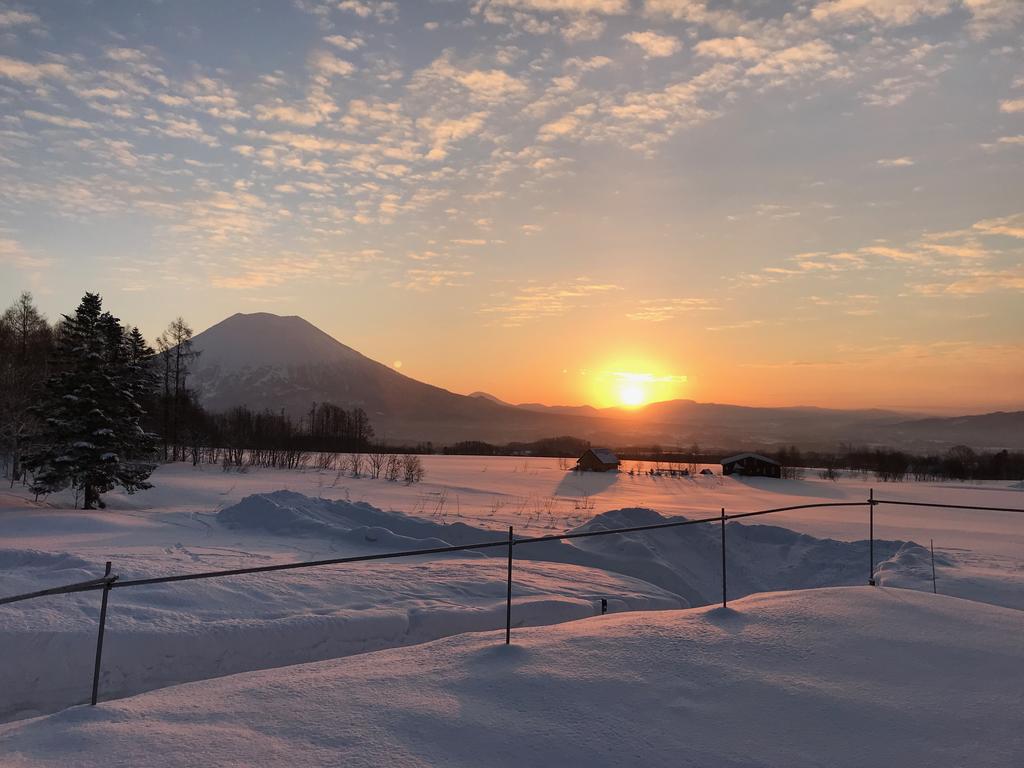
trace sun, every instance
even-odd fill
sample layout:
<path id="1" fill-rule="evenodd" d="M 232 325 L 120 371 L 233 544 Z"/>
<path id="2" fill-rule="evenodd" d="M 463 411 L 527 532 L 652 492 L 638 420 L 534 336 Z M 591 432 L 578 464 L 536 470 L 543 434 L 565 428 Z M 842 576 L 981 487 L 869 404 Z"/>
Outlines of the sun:
<path id="1" fill-rule="evenodd" d="M 643 387 L 637 383 L 630 383 L 622 386 L 619 390 L 619 400 L 622 405 L 628 407 L 637 407 L 644 404 L 646 400 L 646 394 Z"/>

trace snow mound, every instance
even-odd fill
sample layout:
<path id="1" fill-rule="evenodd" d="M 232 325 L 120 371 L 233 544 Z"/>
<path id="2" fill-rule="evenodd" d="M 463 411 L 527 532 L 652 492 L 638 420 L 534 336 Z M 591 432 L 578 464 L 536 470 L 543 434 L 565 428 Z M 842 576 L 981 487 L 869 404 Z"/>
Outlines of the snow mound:
<path id="1" fill-rule="evenodd" d="M 721 600 L 721 530 L 717 524 L 706 523 L 693 525 L 516 547 L 516 557 L 572 563 L 630 575 L 678 594 L 693 605 L 703 605 Z M 865 584 L 868 580 L 869 544 L 867 540 L 849 542 L 818 538 L 777 526 L 731 522 L 726 525 L 728 594 L 733 599 L 756 592 Z M 630 508 L 601 513 L 573 531 L 584 532 L 658 524 L 686 520 L 683 516 L 665 517 L 650 509 Z M 897 553 L 907 542 L 874 540 L 875 562 L 884 562 Z M 900 564 L 891 567 L 898 572 Z"/>
<path id="2" fill-rule="evenodd" d="M 67 553 L 46 552 L 32 549 L 0 549 L 0 570 L 37 568 L 52 571 L 63 571 L 77 569 L 84 569 L 95 566 L 81 558 Z"/>
<path id="3" fill-rule="evenodd" d="M 424 549 L 498 539 L 494 533 L 462 524 L 443 525 L 397 513 L 383 511 L 363 502 L 335 501 L 309 497 L 296 492 L 281 491 L 250 496 L 216 514 L 218 522 L 231 529 L 266 532 L 282 536 L 307 536 L 359 545 L 369 545 L 385 549 L 401 550 Z"/>
<path id="4" fill-rule="evenodd" d="M 5 767 L 24 768 L 78 764 L 145 765 L 156 768 L 199 765 L 420 766 L 628 765 L 753 767 L 762 766 L 857 768 L 867 765 L 1002 768 L 1018 764 L 1024 743 L 1018 722 L 1024 699 L 1019 677 L 1006 671 L 1024 668 L 1024 612 L 923 593 L 864 587 L 757 595 L 722 608 L 608 616 L 515 632 L 509 648 L 499 632 L 462 635 L 417 646 L 179 686 L 0 727 Z"/>
<path id="5" fill-rule="evenodd" d="M 448 525 L 376 508 L 366 503 L 324 500 L 288 490 L 250 496 L 217 514 L 219 523 L 232 529 L 264 532 L 282 536 L 306 536 L 388 551 L 412 550 L 502 540 L 495 532 L 459 523 Z M 679 595 L 691 605 L 702 605 L 721 600 L 721 555 L 720 528 L 713 523 L 606 536 L 516 545 L 515 559 L 582 565 L 636 578 Z M 821 539 L 777 526 L 731 522 L 727 526 L 729 596 L 735 598 L 761 591 L 865 584 L 868 580 L 868 542 Z M 687 520 L 682 516 L 666 517 L 648 508 L 625 508 L 601 513 L 570 532 L 601 531 Z M 882 564 L 902 549 L 907 542 L 875 540 L 875 561 Z M 469 555 L 504 557 L 504 551 L 483 550 Z M 895 573 L 915 563 L 888 563 L 889 570 Z"/>

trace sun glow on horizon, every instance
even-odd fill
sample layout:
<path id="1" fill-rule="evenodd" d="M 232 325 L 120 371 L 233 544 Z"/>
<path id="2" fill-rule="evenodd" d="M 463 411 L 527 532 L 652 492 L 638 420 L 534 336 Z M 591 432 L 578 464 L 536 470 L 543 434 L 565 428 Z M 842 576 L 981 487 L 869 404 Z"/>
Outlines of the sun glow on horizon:
<path id="1" fill-rule="evenodd" d="M 686 376 L 676 375 L 662 375 L 646 372 L 612 370 L 599 375 L 596 381 L 598 399 L 602 405 L 635 409 L 656 401 L 675 399 L 680 396 L 679 387 L 687 381 Z"/>
<path id="2" fill-rule="evenodd" d="M 620 402 L 623 406 L 634 408 L 643 405 L 646 401 L 646 394 L 642 385 L 635 383 L 631 383 L 623 385 L 619 390 L 618 395 Z"/>

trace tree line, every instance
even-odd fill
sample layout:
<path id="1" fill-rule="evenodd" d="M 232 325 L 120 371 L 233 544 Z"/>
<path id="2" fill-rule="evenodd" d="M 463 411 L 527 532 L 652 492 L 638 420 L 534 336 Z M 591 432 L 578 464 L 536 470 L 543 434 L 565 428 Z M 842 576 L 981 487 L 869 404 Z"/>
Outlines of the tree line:
<path id="1" fill-rule="evenodd" d="M 577 458 L 590 448 L 590 441 L 570 436 L 557 436 L 529 442 L 512 442 L 504 444 L 493 444 L 481 441 L 470 440 L 457 442 L 443 448 L 442 452 L 447 455 L 510 456 L 539 456 L 559 458 Z"/>
<path id="2" fill-rule="evenodd" d="M 1005 450 L 977 450 L 965 445 L 955 445 L 940 453 L 917 454 L 889 448 L 860 446 L 841 444 L 835 452 L 800 451 L 794 446 L 775 451 L 773 456 L 785 467 L 816 468 L 822 478 L 835 480 L 844 473 L 871 476 L 883 482 L 911 479 L 918 481 L 967 480 L 1018 480 L 1024 478 L 1024 452 Z"/>
<path id="3" fill-rule="evenodd" d="M 1019 480 L 1024 478 L 1024 452 L 1005 450 L 977 450 L 965 445 L 955 445 L 942 452 L 920 454 L 877 446 L 858 446 L 851 443 L 841 443 L 835 451 L 802 451 L 796 446 L 760 450 L 764 455 L 781 463 L 783 477 L 791 479 L 802 477 L 808 469 L 816 470 L 822 479 L 836 480 L 845 474 L 873 477 L 884 482 L 911 479 L 919 481 L 966 480 Z M 741 451 L 709 452 L 694 444 L 688 448 L 665 448 L 659 445 L 625 447 L 615 451 L 620 459 L 663 463 L 670 466 L 693 468 L 701 464 L 717 464 L 723 456 Z"/>
<path id="4" fill-rule="evenodd" d="M 240 406 L 219 414 L 203 408 L 188 381 L 200 352 L 192 347 L 193 331 L 182 317 L 173 320 L 151 348 L 139 330 L 104 310 L 100 295 L 87 292 L 75 311 L 50 324 L 26 291 L 0 316 L 0 458 L 12 482 L 25 481 L 38 496 L 70 488 L 85 508 L 102 507 L 102 494 L 119 486 L 129 493 L 150 487 L 148 479 L 158 462 L 218 463 L 227 467 L 303 467 L 313 462 L 335 465 L 339 459 L 321 457 L 343 451 L 355 455 L 355 473 L 416 482 L 424 475 L 417 453 L 432 452 L 432 445 L 389 448 L 374 444 L 374 431 L 365 410 L 315 402 L 303 417 L 295 419 L 283 412 L 256 411 Z M 400 459 L 387 459 L 393 453 L 404 454 Z"/>

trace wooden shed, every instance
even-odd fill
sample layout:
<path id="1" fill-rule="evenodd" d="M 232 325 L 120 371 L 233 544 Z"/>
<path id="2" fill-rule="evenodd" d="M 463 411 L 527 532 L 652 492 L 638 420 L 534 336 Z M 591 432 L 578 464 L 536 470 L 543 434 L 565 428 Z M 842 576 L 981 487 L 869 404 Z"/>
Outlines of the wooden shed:
<path id="1" fill-rule="evenodd" d="M 723 475 L 739 474 L 745 476 L 781 478 L 781 464 L 771 458 L 755 453 L 747 452 L 724 458 L 721 461 Z"/>
<path id="2" fill-rule="evenodd" d="M 606 448 L 590 448 L 578 460 L 576 466 L 577 470 L 590 471 L 597 471 L 601 472 L 618 470 L 620 464 L 619 460 L 612 451 Z"/>

